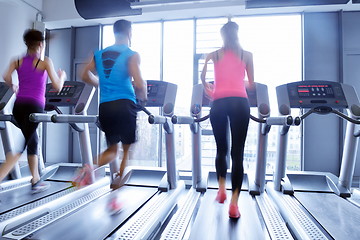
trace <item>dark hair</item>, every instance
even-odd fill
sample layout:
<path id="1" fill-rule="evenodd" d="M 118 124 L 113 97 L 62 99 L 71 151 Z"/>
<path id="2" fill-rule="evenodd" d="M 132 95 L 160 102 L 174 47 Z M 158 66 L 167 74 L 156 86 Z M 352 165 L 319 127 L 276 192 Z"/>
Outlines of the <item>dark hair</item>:
<path id="1" fill-rule="evenodd" d="M 131 22 L 123 19 L 116 21 L 113 26 L 113 30 L 115 34 L 120 33 L 125 34 L 129 33 L 129 32 L 131 29 Z"/>
<path id="2" fill-rule="evenodd" d="M 224 42 L 224 48 L 229 49 L 233 49 L 231 50 L 237 51 L 241 50 L 241 47 L 239 42 L 238 33 L 239 25 L 232 21 L 230 21 L 223 25 L 223 26 L 220 31 Z"/>
<path id="3" fill-rule="evenodd" d="M 33 48 L 37 46 L 39 42 L 43 42 L 45 39 L 43 33 L 35 29 L 29 29 L 25 31 L 23 35 L 23 39 L 25 43 L 28 48 Z"/>

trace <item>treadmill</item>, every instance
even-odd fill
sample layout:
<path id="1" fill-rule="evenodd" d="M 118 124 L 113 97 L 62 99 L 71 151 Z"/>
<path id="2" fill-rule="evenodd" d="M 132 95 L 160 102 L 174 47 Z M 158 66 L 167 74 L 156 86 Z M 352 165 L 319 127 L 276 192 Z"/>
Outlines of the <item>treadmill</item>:
<path id="1" fill-rule="evenodd" d="M 16 230 L 5 236 L 10 239 L 20 239 L 24 238 L 37 239 L 103 239 L 107 238 L 112 239 L 149 239 L 156 234 L 176 206 L 176 200 L 184 189 L 184 183 L 178 180 L 178 174 L 176 169 L 175 158 L 173 128 L 170 117 L 173 111 L 177 86 L 173 84 L 162 81 L 147 81 L 148 87 L 148 107 L 162 107 L 165 116 L 160 116 L 154 115 L 148 110 L 143 108 L 149 115 L 149 122 L 153 124 L 160 124 L 164 126 L 167 160 L 167 171 L 162 170 L 147 170 L 143 168 L 132 168 L 123 179 L 128 179 L 121 188 L 111 191 L 107 186 L 107 191 L 96 199 L 80 207 L 75 209 L 68 214 L 59 218 L 54 219 L 51 217 L 56 216 L 61 209 L 50 212 L 42 217 L 28 222 Z M 124 205 L 124 209 L 118 214 L 112 215 L 107 209 L 108 201 L 116 195 L 117 195 Z M 80 201 L 75 199 L 74 204 Z"/>
<path id="2" fill-rule="evenodd" d="M 13 101 L 14 93 L 10 87 L 6 84 L 4 82 L 0 82 L 0 129 L 1 137 L 4 153 L 5 154 L 14 150 L 14 145 L 12 137 L 10 131 L 10 122 L 17 127 L 17 124 L 12 114 L 7 113 L 12 110 L 8 109 L 11 107 L 9 103 Z M 25 185 L 29 186 L 30 184 L 31 176 L 29 176 L 29 171 L 26 170 L 22 172 L 19 162 L 17 162 L 13 169 L 7 177 L 0 184 L 0 192 L 9 190 L 25 186 Z M 45 179 L 53 173 L 53 169 L 45 169 L 43 159 L 41 153 L 39 153 L 39 170 L 43 180 Z"/>
<path id="3" fill-rule="evenodd" d="M 0 82 L 0 121 L 1 119 L 0 125 L 0 129 L 2 144 L 3 144 L 4 154 L 13 150 L 13 144 L 11 136 L 10 138 L 9 127 L 9 121 L 13 121 L 11 115 L 6 114 L 6 108 L 13 97 L 14 93 L 10 87 L 5 83 L 4 82 Z M 19 179 L 22 177 L 19 164 L 18 162 L 14 167 L 14 168 L 10 173 L 9 179 Z M 7 189 L 13 184 L 10 185 L 6 184 L 5 186 L 3 181 L 1 184 L 0 182 L 0 191 Z M 30 181 L 30 178 L 27 180 Z"/>
<path id="4" fill-rule="evenodd" d="M 280 129 L 279 134 L 278 153 L 274 175 L 274 181 L 267 184 L 267 190 L 277 204 L 282 215 L 298 239 L 358 239 L 360 235 L 360 230 L 358 225 L 360 221 L 360 209 L 345 198 L 350 197 L 350 188 L 354 170 L 358 141 L 358 135 L 355 131 L 355 125 L 360 123 L 360 103 L 356 93 L 352 86 L 335 82 L 314 80 L 289 83 L 276 87 L 280 114 L 290 114 L 291 108 L 311 109 L 297 119 L 301 121 L 312 114 L 335 114 L 348 121 L 340 174 L 339 178 L 330 173 L 312 172 L 285 173 L 286 157 L 287 129 Z M 348 114 L 341 113 L 336 109 L 346 109 Z"/>
<path id="5" fill-rule="evenodd" d="M 106 186 L 109 181 L 105 179 L 97 182 L 94 186 L 87 187 L 78 191 L 71 186 L 72 175 L 61 173 L 62 168 L 71 168 L 71 171 L 66 171 L 74 173 L 73 166 L 69 166 L 65 163 L 48 166 L 44 171 L 49 174 L 42 175 L 42 178 L 52 182 L 49 189 L 43 192 L 32 195 L 29 181 L 26 185 L 19 187 L 5 190 L 0 193 L 1 202 L 0 205 L 0 228 L 1 236 L 4 237 L 15 228 L 22 225 L 30 220 L 46 214 L 50 211 L 58 208 L 67 204 L 76 196 L 82 196 L 88 192 L 93 192 L 96 187 Z M 58 95 L 62 96 L 61 98 L 65 99 L 68 104 L 70 103 L 84 105 L 83 110 L 90 101 L 92 95 L 88 94 L 94 91 L 84 91 L 85 87 L 84 83 L 65 82 L 64 87 Z M 59 97 L 55 96 L 50 84 L 47 84 L 46 99 L 49 108 L 49 103 L 54 102 L 58 103 Z M 72 85 L 76 90 L 70 90 Z M 70 92 L 74 94 L 64 94 L 67 92 Z M 6 117 L 13 117 L 10 115 L 6 115 Z M 86 148 L 90 148 L 89 144 Z M 40 116 L 44 117 L 42 113 Z"/>
<path id="6" fill-rule="evenodd" d="M 293 124 L 292 116 L 270 117 L 270 110 L 267 90 L 267 86 L 259 83 L 255 83 L 255 90 L 247 90 L 250 106 L 258 108 L 258 117 L 251 116 L 251 119 L 259 123 L 258 133 L 259 139 L 255 178 L 252 178 L 246 174 L 244 175 L 243 188 L 240 195 L 239 204 L 241 214 L 241 218 L 238 220 L 229 219 L 228 212 L 228 204 L 229 200 L 224 204 L 218 204 L 215 200 L 217 192 L 217 181 L 215 172 L 211 172 L 204 178 L 201 172 L 201 130 L 199 123 L 207 119 L 210 116 L 201 117 L 201 111 L 202 107 L 209 107 L 211 103 L 205 95 L 202 84 L 195 85 L 193 89 L 191 108 L 190 111 L 192 117 L 177 116 L 173 116 L 173 122 L 179 124 L 189 124 L 193 135 L 193 169 L 192 187 L 189 190 L 188 194 L 179 201 L 179 208 L 170 221 L 161 235 L 160 239 L 268 239 L 293 239 L 284 221 L 264 190 L 265 182 L 267 135 L 270 130 L 271 125 L 289 125 Z M 230 175 L 227 178 L 227 195 L 231 196 L 231 188 Z"/>

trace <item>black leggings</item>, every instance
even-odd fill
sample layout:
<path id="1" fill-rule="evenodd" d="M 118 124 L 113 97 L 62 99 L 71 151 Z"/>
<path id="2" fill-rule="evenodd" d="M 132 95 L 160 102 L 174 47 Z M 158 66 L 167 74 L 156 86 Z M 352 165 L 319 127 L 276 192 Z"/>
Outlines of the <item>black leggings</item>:
<path id="1" fill-rule="evenodd" d="M 43 107 L 35 104 L 19 102 L 15 101 L 13 109 L 13 115 L 16 121 L 18 126 L 22 132 L 24 136 L 25 140 L 25 144 L 23 147 L 21 152 L 25 151 L 25 147 L 27 147 L 27 154 L 30 155 L 37 155 L 38 153 L 38 136 L 36 130 L 38 126 L 38 123 L 33 122 L 29 121 L 29 115 L 32 113 L 43 113 Z"/>
<path id="2" fill-rule="evenodd" d="M 227 127 L 230 122 L 231 142 L 231 150 L 232 168 L 231 172 L 232 190 L 234 191 L 237 189 L 241 191 L 242 182 L 244 173 L 243 162 L 244 149 L 247 133 L 250 115 L 250 108 L 247 98 L 235 97 L 224 98 L 215 100 L 210 111 L 210 119 L 217 148 L 217 152 L 215 162 L 216 170 L 218 179 L 221 177 L 226 178 L 227 167 L 226 158 L 228 152 Z"/>

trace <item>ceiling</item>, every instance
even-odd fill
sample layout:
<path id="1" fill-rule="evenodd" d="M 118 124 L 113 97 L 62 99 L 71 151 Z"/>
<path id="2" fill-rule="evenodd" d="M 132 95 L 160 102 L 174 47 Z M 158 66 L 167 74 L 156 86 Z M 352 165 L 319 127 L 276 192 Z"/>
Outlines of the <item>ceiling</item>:
<path id="1" fill-rule="evenodd" d="M 265 14 L 282 14 L 286 13 L 315 12 L 350 11 L 360 11 L 360 4 L 354 4 L 350 1 L 345 4 L 310 5 L 302 6 L 271 7 L 249 8 L 245 8 L 245 1 L 266 2 L 279 2 L 280 0 L 191 0 L 139 0 L 143 4 L 153 4 L 142 8 L 142 15 L 127 16 L 126 18 L 132 21 L 137 22 L 164 20 L 185 19 L 192 18 L 234 16 L 241 16 Z M 95 18 L 95 19 L 85 20 L 79 16 L 74 6 L 74 0 L 43 0 L 45 6 L 50 4 L 55 5 L 63 4 L 67 1 L 71 2 L 72 11 L 75 13 L 62 16 L 57 6 L 53 6 L 54 12 L 45 8 L 45 13 L 48 17 L 44 19 L 46 23 L 46 27 L 50 29 L 74 26 L 82 26 L 98 24 L 110 24 L 120 17 Z M 308 3 L 310 1 L 320 1 L 331 2 L 337 0 L 281 0 L 285 2 L 304 1 Z M 178 2 L 178 4 L 165 4 L 168 2 Z M 156 5 L 155 3 L 166 3 Z M 55 19 L 50 17 L 56 15 Z"/>

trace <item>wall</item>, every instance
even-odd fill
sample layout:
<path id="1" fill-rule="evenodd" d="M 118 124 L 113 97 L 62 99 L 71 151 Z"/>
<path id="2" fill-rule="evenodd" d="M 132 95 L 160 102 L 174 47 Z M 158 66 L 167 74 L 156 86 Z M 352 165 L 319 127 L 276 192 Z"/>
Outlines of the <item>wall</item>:
<path id="1" fill-rule="evenodd" d="M 7 67 L 10 59 L 16 56 L 23 54 L 27 50 L 23 42 L 22 37 L 24 30 L 28 28 L 31 28 L 33 23 L 36 19 L 36 15 L 37 11 L 23 3 L 14 0 L 10 0 L 6 1 L 0 0 L 0 20 L 2 24 L 0 24 L 0 30 L 1 34 L 0 43 L 0 50 L 1 54 L 0 63 L 0 72 L 3 73 Z"/>
<path id="2" fill-rule="evenodd" d="M 81 81 L 79 75 L 82 70 L 83 64 L 89 60 L 90 53 L 98 49 L 99 49 L 100 39 L 100 26 L 92 26 L 90 27 L 69 28 L 49 30 L 49 34 L 55 36 L 50 41 L 48 49 L 48 54 L 53 60 L 55 67 L 59 67 L 67 71 L 68 81 Z M 68 124 L 54 124 L 51 123 L 47 124 L 46 135 L 48 140 L 46 146 L 46 160 L 52 163 L 63 162 L 81 162 L 80 147 L 78 133 L 71 128 L 70 128 Z M 89 124 L 89 127 L 92 152 L 94 157 L 98 154 L 98 133 L 99 131 L 95 124 Z M 88 110 L 88 115 L 96 115 L 98 112 L 98 102 L 97 91 L 92 100 Z M 60 108 L 65 113 L 71 113 L 73 109 L 67 108 Z"/>
<path id="3" fill-rule="evenodd" d="M 80 74 L 84 65 L 90 58 L 93 52 L 100 48 L 100 38 L 101 26 L 92 26 L 90 27 L 81 27 L 75 29 L 74 47 L 73 72 L 73 77 L 75 81 L 81 81 Z M 98 155 L 99 149 L 99 131 L 98 127 L 94 124 L 89 124 L 89 128 L 92 152 L 94 157 Z M 96 91 L 87 111 L 88 115 L 98 115 L 98 91 Z M 78 133 L 73 136 L 73 146 L 74 150 L 73 155 L 74 159 L 80 159 Z"/>
<path id="4" fill-rule="evenodd" d="M 303 80 L 324 80 L 340 82 L 340 48 L 339 13 L 334 12 L 332 13 L 305 13 L 304 18 L 303 33 L 304 37 L 303 62 Z M 339 129 L 340 120 L 335 115 L 319 115 L 313 114 L 304 120 L 303 147 L 304 151 L 303 154 L 303 169 L 307 171 L 322 171 L 331 172 L 338 175 L 340 166 L 340 142 L 341 144 Z"/>
<path id="5" fill-rule="evenodd" d="M 69 144 L 71 132 L 68 124 L 62 124 L 46 123 L 44 128 L 44 132 L 46 141 L 44 154 L 45 159 L 49 163 L 72 162 L 71 157 L 71 151 L 69 148 Z M 50 41 L 47 46 L 48 55 L 52 60 L 54 64 L 55 69 L 63 69 L 67 74 L 68 79 L 66 80 L 71 80 L 71 60 L 72 56 L 71 52 L 72 38 L 72 33 L 71 29 L 59 29 L 47 32 L 52 36 Z M 63 113 L 69 113 L 70 109 L 67 107 L 60 108 Z M 51 112 L 52 114 L 56 112 Z"/>
<path id="6" fill-rule="evenodd" d="M 360 30 L 357 23 L 360 21 L 360 12 L 335 12 L 331 13 L 304 13 L 304 80 L 325 80 L 341 82 L 354 86 L 355 90 L 360 93 Z M 337 116 L 326 115 L 322 116 L 318 115 L 313 115 L 305 120 L 304 127 L 304 170 L 317 171 L 327 171 L 338 175 L 340 170 L 344 132 L 346 125 L 346 121 L 340 120 Z M 359 161 L 360 157 L 358 153 L 357 162 L 354 175 L 356 180 L 360 175 L 360 165 Z"/>
<path id="7" fill-rule="evenodd" d="M 242 16 L 260 14 L 275 14 L 308 12 L 337 11 L 342 10 L 347 11 L 360 10 L 360 4 L 343 4 L 303 6 L 293 7 L 266 8 L 252 9 L 246 9 L 243 1 L 228 1 L 218 2 L 206 2 L 199 4 L 184 4 L 173 6 L 151 7 L 142 9 L 142 15 L 130 16 L 125 18 L 133 22 L 156 21 L 162 19 L 166 20 L 177 19 L 187 19 L 197 17 L 218 17 L 242 15 Z M 74 26 L 87 26 L 101 24 L 110 24 L 115 22 L 116 18 L 85 20 L 82 19 L 77 12 L 74 5 L 74 0 L 45 0 L 43 5 L 44 13 L 45 11 L 44 19 L 49 29 L 62 28 Z"/>
<path id="8" fill-rule="evenodd" d="M 342 15 L 342 24 L 341 22 L 342 31 L 343 49 L 342 47 L 343 67 L 343 82 L 351 85 L 355 87 L 355 91 L 356 89 L 359 97 L 360 95 L 360 40 L 360 29 L 358 25 L 360 21 L 360 12 L 343 12 Z M 360 155 L 358 149 L 357 162 L 356 160 L 355 172 L 354 176 L 360 179 Z"/>
<path id="9" fill-rule="evenodd" d="M 0 0 L 0 30 L 1 34 L 0 41 L 0 52 L 1 56 L 0 61 L 0 71 L 1 77 L 7 68 L 9 64 L 10 60 L 25 53 L 26 48 L 23 42 L 22 37 L 24 30 L 31 28 L 33 23 L 36 19 L 37 10 L 36 10 L 25 4 L 20 1 L 10 0 Z M 18 129 L 12 126 L 12 135 L 14 139 L 15 146 L 19 147 L 20 143 L 22 140 L 22 135 Z M 0 148 L 0 160 L 4 160 L 5 157 L 2 148 Z M 36 7 L 41 9 L 42 1 L 37 1 Z M 10 113 L 12 109 L 12 106 L 6 110 Z M 14 73 L 14 81 L 17 81 L 17 77 Z M 3 81 L 2 77 L 0 81 Z M 0 141 L 0 147 L 2 144 Z"/>

